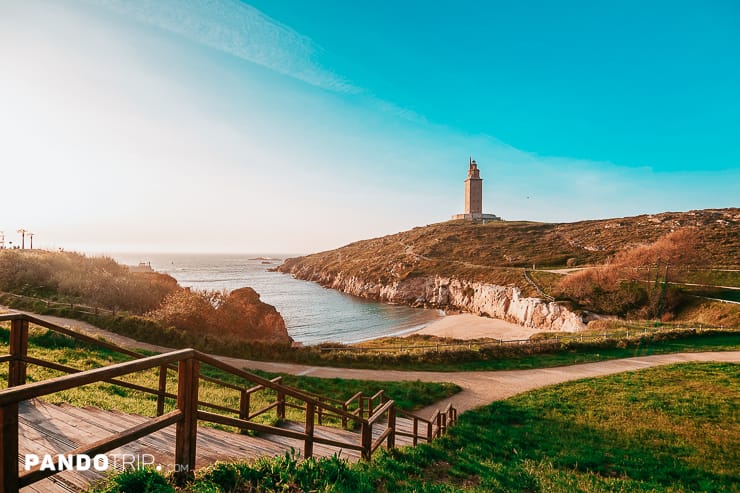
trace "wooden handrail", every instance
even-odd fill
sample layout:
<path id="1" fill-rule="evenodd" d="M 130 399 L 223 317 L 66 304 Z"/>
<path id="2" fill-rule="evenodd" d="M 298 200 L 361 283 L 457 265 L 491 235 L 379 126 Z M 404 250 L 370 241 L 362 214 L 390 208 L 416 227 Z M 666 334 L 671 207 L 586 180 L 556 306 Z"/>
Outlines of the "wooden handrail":
<path id="1" fill-rule="evenodd" d="M 395 407 L 395 403 L 392 399 L 383 404 L 380 408 L 376 409 L 374 412 L 367 420 L 368 424 L 372 424 L 379 420 L 385 412 L 394 407 Z"/>
<path id="2" fill-rule="evenodd" d="M 0 322 L 18 320 L 25 321 L 67 336 L 85 343 L 96 346 L 138 359 L 147 357 L 147 355 L 127 349 L 67 328 L 25 313 L 12 313 L 8 314 L 0 315 Z M 201 374 L 200 379 L 208 382 L 217 384 L 235 390 L 241 390 L 242 387 L 222 380 L 207 376 Z M 176 365 L 168 365 L 168 369 L 177 370 Z"/>
<path id="3" fill-rule="evenodd" d="M 23 320 L 34 324 L 71 337 L 78 340 L 123 354 L 137 358 L 145 356 L 141 354 L 107 342 L 66 328 L 39 318 L 23 313 L 12 313 L 10 314 L 0 315 L 0 322 L 4 321 Z"/>
<path id="4" fill-rule="evenodd" d="M 277 391 L 281 391 L 285 394 L 316 406 L 320 406 L 341 416 L 346 416 L 348 419 L 357 420 L 357 417 L 336 407 L 324 405 L 317 399 L 306 393 L 294 388 L 273 383 L 269 380 L 259 376 L 231 366 L 209 355 L 195 351 L 197 355 L 198 360 L 209 365 L 245 379 L 272 389 Z"/>
<path id="5" fill-rule="evenodd" d="M 0 406 L 14 403 L 89 384 L 110 379 L 127 374 L 148 369 L 156 366 L 195 357 L 197 351 L 190 349 L 183 349 L 177 351 L 98 368 L 88 370 L 78 373 L 57 377 L 43 381 L 30 383 L 22 386 L 0 390 Z"/>

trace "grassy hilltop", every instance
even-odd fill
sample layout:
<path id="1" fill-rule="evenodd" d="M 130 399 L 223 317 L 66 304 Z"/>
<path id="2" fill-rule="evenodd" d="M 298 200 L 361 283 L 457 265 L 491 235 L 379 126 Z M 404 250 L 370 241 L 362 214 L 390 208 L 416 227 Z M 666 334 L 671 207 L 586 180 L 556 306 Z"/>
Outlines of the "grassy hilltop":
<path id="1" fill-rule="evenodd" d="M 570 223 L 490 222 L 448 221 L 378 238 L 355 242 L 337 249 L 288 260 L 278 269 L 302 279 L 317 280 L 341 276 L 387 285 L 415 278 L 439 275 L 470 281 L 518 287 L 526 297 L 542 294 L 523 274 L 523 269 L 537 269 L 530 277 L 549 294 L 593 311 L 622 315 L 632 314 L 645 319 L 659 315 L 658 298 L 663 302 L 663 293 L 651 293 L 651 285 L 667 280 L 674 282 L 740 287 L 740 272 L 729 272 L 740 267 L 740 208 L 728 208 L 666 213 Z M 618 264 L 622 270 L 598 271 L 575 282 L 579 289 L 562 281 L 568 276 L 543 271 L 553 269 L 613 266 Z M 719 293 L 709 287 L 684 287 L 683 291 L 711 297 Z M 667 293 L 666 301 L 675 305 L 680 301 L 675 294 Z M 609 278 L 611 285 L 605 285 L 602 277 Z"/>

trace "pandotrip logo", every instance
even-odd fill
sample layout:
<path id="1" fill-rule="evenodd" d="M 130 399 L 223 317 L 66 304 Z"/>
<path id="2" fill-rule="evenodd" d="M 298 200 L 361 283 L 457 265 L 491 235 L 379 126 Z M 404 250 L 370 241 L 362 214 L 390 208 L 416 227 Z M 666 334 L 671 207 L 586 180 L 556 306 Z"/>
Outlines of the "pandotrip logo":
<path id="1" fill-rule="evenodd" d="M 58 472 L 66 470 L 81 471 L 87 471 L 92 470 L 102 472 L 112 469 L 134 469 L 152 467 L 158 470 L 163 470 L 161 465 L 155 466 L 155 457 L 150 454 L 99 454 L 91 456 L 84 454 L 25 454 L 24 468 L 26 472 L 37 467 L 42 471 L 53 471 Z"/>

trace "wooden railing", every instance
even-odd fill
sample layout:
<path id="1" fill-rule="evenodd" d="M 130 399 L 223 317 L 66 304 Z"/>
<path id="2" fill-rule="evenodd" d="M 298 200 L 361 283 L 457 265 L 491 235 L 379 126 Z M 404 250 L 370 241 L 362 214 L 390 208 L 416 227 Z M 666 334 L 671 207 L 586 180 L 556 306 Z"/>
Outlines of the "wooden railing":
<path id="1" fill-rule="evenodd" d="M 427 420 L 396 408 L 395 403 L 381 391 L 371 396 L 356 394 L 346 401 L 317 396 L 282 384 L 282 376 L 270 380 L 229 365 L 211 356 L 192 349 L 185 349 L 152 356 L 146 356 L 76 332 L 38 318 L 24 314 L 0 315 L 0 322 L 11 322 L 9 354 L 0 356 L 0 363 L 8 362 L 8 389 L 0 390 L 0 493 L 12 492 L 57 473 L 37 467 L 19 476 L 18 467 L 19 405 L 22 401 L 97 382 L 104 382 L 156 395 L 157 399 L 156 416 L 145 423 L 120 432 L 100 441 L 69 451 L 69 455 L 94 455 L 109 451 L 171 425 L 176 425 L 175 461 L 177 483 L 183 484 L 195 468 L 197 428 L 199 420 L 296 439 L 303 441 L 303 457 L 312 457 L 315 442 L 358 451 L 364 459 L 369 459 L 374 451 L 384 443 L 390 448 L 394 447 L 396 435 L 410 436 L 415 446 L 419 439 L 429 441 L 443 433 L 456 419 L 456 411 L 451 406 Z M 84 371 L 53 362 L 45 361 L 28 355 L 29 323 L 75 338 L 88 344 L 118 352 L 134 358 L 130 361 Z M 314 434 L 314 425 L 333 415 L 347 429 L 361 428 L 357 443 L 328 439 Z M 240 392 L 239 409 L 199 400 L 199 388 L 203 381 Z M 304 413 L 304 431 L 296 431 L 254 422 L 254 418 L 275 409 L 278 421 L 285 420 L 286 407 L 298 409 Z M 122 376 L 155 368 L 159 370 L 158 386 L 154 389 L 121 380 Z M 26 371 L 30 363 L 69 374 L 39 382 L 27 383 Z M 202 364 L 215 368 L 246 384 L 240 385 L 204 375 L 200 372 Z M 274 401 L 260 409 L 251 410 L 252 396 L 261 391 L 270 391 L 276 396 Z M 397 414 L 413 420 L 413 433 L 397 431 L 396 426 Z M 167 392 L 168 371 L 177 371 L 177 393 Z M 165 414 L 166 398 L 177 400 L 175 409 Z M 374 426 L 383 426 L 377 438 L 373 440 Z M 211 411 L 233 414 L 218 414 Z"/>

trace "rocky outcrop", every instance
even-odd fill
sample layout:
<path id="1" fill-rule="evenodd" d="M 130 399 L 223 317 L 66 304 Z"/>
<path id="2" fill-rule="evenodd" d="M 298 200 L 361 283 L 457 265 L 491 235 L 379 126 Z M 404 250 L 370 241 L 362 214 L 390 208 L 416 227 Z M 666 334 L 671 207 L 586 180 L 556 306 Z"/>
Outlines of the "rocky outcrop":
<path id="1" fill-rule="evenodd" d="M 217 309 L 222 327 L 229 327 L 234 334 L 249 341 L 260 341 L 276 343 L 289 343 L 293 340 L 288 334 L 283 318 L 274 306 L 265 303 L 260 300 L 260 295 L 253 289 L 249 287 L 244 287 L 231 292 L 222 305 Z"/>
<path id="2" fill-rule="evenodd" d="M 147 314 L 165 326 L 171 326 L 195 334 L 204 334 L 223 341 L 249 342 L 263 342 L 281 344 L 288 344 L 293 341 L 288 334 L 283 318 L 274 306 L 262 302 L 258 293 L 252 288 L 246 287 L 229 292 L 193 291 L 181 288 L 166 298 L 158 309 Z"/>
<path id="3" fill-rule="evenodd" d="M 558 303 L 544 301 L 538 298 L 522 297 L 519 289 L 512 286 L 504 286 L 437 276 L 412 277 L 386 284 L 378 283 L 346 275 L 341 272 L 326 272 L 296 263 L 288 262 L 279 270 L 292 273 L 296 278 L 316 282 L 324 286 L 342 291 L 349 294 L 378 301 L 402 304 L 413 306 L 460 310 L 478 315 L 501 319 L 524 326 L 549 331 L 578 331 L 585 328 L 585 323 L 581 316 Z"/>

